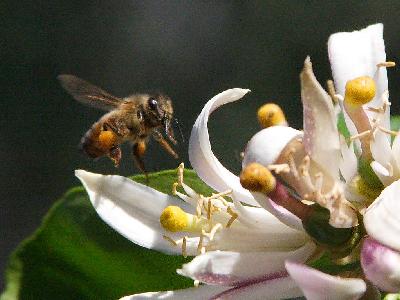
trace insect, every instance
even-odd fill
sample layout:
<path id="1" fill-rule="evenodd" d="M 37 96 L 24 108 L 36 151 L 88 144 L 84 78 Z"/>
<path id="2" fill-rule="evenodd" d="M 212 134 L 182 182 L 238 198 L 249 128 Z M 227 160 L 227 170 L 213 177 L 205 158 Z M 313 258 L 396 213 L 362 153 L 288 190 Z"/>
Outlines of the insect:
<path id="1" fill-rule="evenodd" d="M 72 75 L 66 75 L 64 74 L 57 77 L 64 89 L 78 101 L 84 104 L 107 111 L 97 122 L 95 122 L 82 138 L 80 144 L 81 149 L 90 157 L 95 158 L 106 156 L 110 157 L 117 168 L 121 159 L 121 150 L 120 145 L 126 142 L 130 142 L 132 146 L 132 150 L 135 166 L 145 174 L 147 179 L 147 174 L 143 160 L 147 143 L 150 137 L 157 141 L 170 155 L 177 159 L 178 155 L 163 136 L 162 131 L 164 132 L 170 142 L 177 145 L 171 123 L 178 120 L 173 118 L 173 112 L 172 101 L 168 96 L 160 94 L 151 95 L 147 94 L 136 94 L 123 98 L 116 97 L 84 80 Z"/>

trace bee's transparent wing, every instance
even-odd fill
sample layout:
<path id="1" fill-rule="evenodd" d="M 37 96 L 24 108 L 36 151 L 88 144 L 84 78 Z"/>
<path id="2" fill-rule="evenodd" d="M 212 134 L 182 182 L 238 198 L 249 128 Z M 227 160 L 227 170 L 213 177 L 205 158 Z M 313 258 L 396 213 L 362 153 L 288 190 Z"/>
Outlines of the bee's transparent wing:
<path id="1" fill-rule="evenodd" d="M 114 96 L 110 94 L 98 87 L 73 75 L 62 74 L 57 77 L 61 84 L 64 89 L 70 94 L 78 101 L 84 104 L 103 110 L 109 111 L 114 109 L 118 107 L 123 99 Z"/>

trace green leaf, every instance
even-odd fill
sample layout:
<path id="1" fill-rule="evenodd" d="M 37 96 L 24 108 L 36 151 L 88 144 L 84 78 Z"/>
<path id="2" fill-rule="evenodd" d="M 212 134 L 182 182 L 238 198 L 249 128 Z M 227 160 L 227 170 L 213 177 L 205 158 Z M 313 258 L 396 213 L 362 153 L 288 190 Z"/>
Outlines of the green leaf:
<path id="1" fill-rule="evenodd" d="M 30 237 L 22 243 L 12 255 L 9 261 L 6 273 L 6 289 L 0 298 L 1 300 L 18 299 L 114 299 L 127 295 L 142 292 L 175 289 L 193 286 L 193 282 L 176 274 L 176 269 L 188 260 L 180 256 L 170 256 L 135 245 L 115 232 L 98 217 L 82 187 L 77 187 L 67 192 L 62 199 L 57 202 L 48 213 L 39 229 Z M 176 171 L 172 170 L 149 175 L 149 185 L 165 193 L 170 193 L 172 184 L 176 181 Z M 201 182 L 193 171 L 185 171 L 185 182 L 199 192 L 205 194 L 210 194 L 212 190 Z M 144 176 L 140 175 L 132 178 L 139 182 L 145 182 Z"/>
<path id="2" fill-rule="evenodd" d="M 391 116 L 390 120 L 391 130 L 396 131 L 398 131 L 400 128 L 400 116 Z"/>

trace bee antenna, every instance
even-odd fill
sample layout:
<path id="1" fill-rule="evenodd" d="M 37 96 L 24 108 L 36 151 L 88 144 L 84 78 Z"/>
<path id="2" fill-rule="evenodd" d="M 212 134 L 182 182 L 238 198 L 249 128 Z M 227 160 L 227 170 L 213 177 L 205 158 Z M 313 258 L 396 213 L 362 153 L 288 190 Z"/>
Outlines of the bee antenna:
<path id="1" fill-rule="evenodd" d="M 183 144 L 185 141 L 184 135 L 183 134 L 182 127 L 177 118 L 174 118 L 173 120 L 177 127 L 179 131 L 181 138 Z"/>

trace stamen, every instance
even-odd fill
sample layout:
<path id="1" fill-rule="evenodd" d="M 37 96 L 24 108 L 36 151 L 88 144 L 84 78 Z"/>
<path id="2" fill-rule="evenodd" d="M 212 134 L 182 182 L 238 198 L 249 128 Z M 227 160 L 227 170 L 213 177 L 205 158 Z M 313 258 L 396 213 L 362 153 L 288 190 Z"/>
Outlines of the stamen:
<path id="1" fill-rule="evenodd" d="M 182 185 L 183 181 L 184 164 L 183 162 L 182 162 L 179 166 L 177 170 L 178 180 L 179 185 Z"/>
<path id="2" fill-rule="evenodd" d="M 400 133 L 399 132 L 390 130 L 385 128 L 386 127 L 380 126 L 378 126 L 378 129 L 385 133 L 395 136 L 396 136 Z"/>
<path id="3" fill-rule="evenodd" d="M 185 237 L 187 236 L 183 237 L 182 244 L 182 255 L 185 259 L 187 256 L 187 237 Z"/>
<path id="4" fill-rule="evenodd" d="M 178 232 L 182 231 L 193 232 L 199 231 L 206 223 L 207 220 L 201 217 L 200 218 L 191 214 L 187 213 L 177 206 L 167 206 L 163 211 L 160 216 L 160 222 L 163 228 L 169 231 L 174 232 Z"/>
<path id="5" fill-rule="evenodd" d="M 395 67 L 396 65 L 396 63 L 392 61 L 385 61 L 387 62 L 382 62 L 377 64 L 378 69 L 380 67 L 387 67 L 385 68 L 391 67 Z"/>
<path id="6" fill-rule="evenodd" d="M 267 103 L 259 108 L 257 114 L 258 119 L 259 123 L 262 128 L 267 128 L 273 126 L 279 125 L 283 126 L 287 126 L 287 122 L 284 114 L 281 108 L 277 105 L 273 103 Z"/>
<path id="7" fill-rule="evenodd" d="M 232 191 L 231 189 L 229 190 L 215 194 L 211 194 L 213 195 L 207 198 L 209 199 L 217 199 L 217 198 L 229 195 L 233 192 Z"/>
<path id="8" fill-rule="evenodd" d="M 362 139 L 368 136 L 371 136 L 372 130 L 367 130 L 358 134 L 356 134 L 350 137 L 350 141 L 353 141 L 357 139 Z"/>
<path id="9" fill-rule="evenodd" d="M 211 218 L 212 206 L 212 202 L 209 200 L 208 199 L 207 208 L 207 220 L 209 220 L 210 222 Z"/>
<path id="10" fill-rule="evenodd" d="M 200 254 L 203 247 L 204 234 L 204 230 L 202 230 L 202 232 L 199 238 L 199 241 L 197 249 L 197 253 Z"/>
<path id="11" fill-rule="evenodd" d="M 333 103 L 336 104 L 339 102 L 337 96 L 336 98 L 336 93 L 333 81 L 331 80 L 327 80 L 327 86 L 328 94 L 329 94 L 331 98 Z"/>
<path id="12" fill-rule="evenodd" d="M 323 174 L 320 172 L 315 175 L 315 184 L 314 184 L 316 192 L 319 194 L 322 194 L 323 177 Z"/>
<path id="13" fill-rule="evenodd" d="M 170 237 L 165 235 L 162 235 L 162 236 L 165 240 L 169 242 L 174 246 L 178 246 L 178 243 Z"/>
<path id="14" fill-rule="evenodd" d="M 237 213 L 233 211 L 231 207 L 229 207 L 228 206 L 227 211 L 231 216 L 231 217 L 225 227 L 227 228 L 231 227 L 232 223 L 238 218 L 238 214 Z"/>
<path id="15" fill-rule="evenodd" d="M 198 198 L 196 209 L 196 213 L 197 217 L 201 217 L 202 213 L 202 208 L 204 204 L 204 198 L 201 194 L 199 198 L 199 200 Z"/>
<path id="16" fill-rule="evenodd" d="M 344 103 L 355 106 L 360 106 L 369 102 L 375 97 L 376 89 L 375 82 L 371 77 L 367 76 L 363 76 L 347 81 L 345 89 L 345 96 Z"/>
<path id="17" fill-rule="evenodd" d="M 214 225 L 211 230 L 210 233 L 206 234 L 207 237 L 208 235 L 208 237 L 211 242 L 214 238 L 214 237 L 218 230 L 222 229 L 223 227 L 221 223 L 218 223 Z"/>
<path id="18" fill-rule="evenodd" d="M 293 154 L 295 151 L 294 147 L 293 149 L 291 149 L 288 155 L 288 162 L 291 174 L 293 175 L 296 180 L 299 180 L 299 175 L 293 155 Z"/>
<path id="19" fill-rule="evenodd" d="M 286 164 L 272 164 L 267 166 L 270 171 L 274 171 L 277 174 L 284 173 L 288 173 L 290 172 L 290 168 L 288 164 L 284 163 Z"/>

